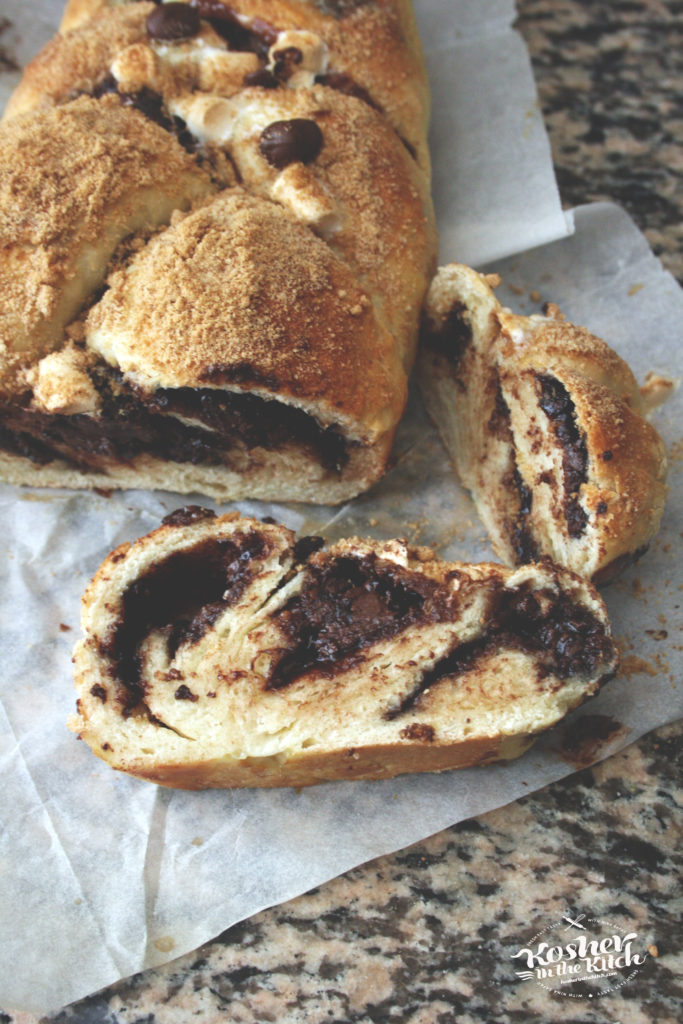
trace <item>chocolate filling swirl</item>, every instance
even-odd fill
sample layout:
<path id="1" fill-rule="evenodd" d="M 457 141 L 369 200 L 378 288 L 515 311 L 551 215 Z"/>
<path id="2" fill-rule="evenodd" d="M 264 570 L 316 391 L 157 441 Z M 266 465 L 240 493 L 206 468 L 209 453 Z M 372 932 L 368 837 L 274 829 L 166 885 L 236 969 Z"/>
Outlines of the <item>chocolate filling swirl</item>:
<path id="1" fill-rule="evenodd" d="M 323 426 L 312 416 L 295 407 L 248 393 L 211 388 L 160 389 L 151 396 L 128 385 L 117 371 L 99 366 L 92 376 L 102 404 L 97 415 L 46 414 L 30 408 L 28 399 L 0 408 L 0 447 L 41 465 L 60 458 L 81 470 L 105 472 L 112 464 L 125 463 L 145 454 L 176 463 L 228 465 L 241 460 L 243 452 L 261 448 L 276 452 L 294 444 L 312 452 L 326 472 L 341 474 L 348 461 L 352 443 L 346 440 L 337 426 Z M 237 367 L 234 375 L 247 380 L 246 369 Z M 179 417 L 198 421 L 199 426 L 184 422 Z"/>
<path id="2" fill-rule="evenodd" d="M 565 499 L 564 504 L 565 519 L 570 538 L 578 538 L 583 534 L 588 520 L 588 516 L 579 501 L 580 488 L 587 478 L 588 456 L 585 439 L 578 428 L 574 405 L 566 389 L 559 380 L 549 375 L 538 375 L 537 378 L 540 391 L 539 404 L 551 422 L 557 439 L 562 448 Z"/>

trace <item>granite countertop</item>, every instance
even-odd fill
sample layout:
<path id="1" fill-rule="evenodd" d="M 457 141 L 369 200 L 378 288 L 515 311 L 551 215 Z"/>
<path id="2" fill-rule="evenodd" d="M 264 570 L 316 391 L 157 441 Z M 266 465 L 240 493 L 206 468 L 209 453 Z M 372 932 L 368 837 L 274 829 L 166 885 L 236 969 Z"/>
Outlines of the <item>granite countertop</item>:
<path id="1" fill-rule="evenodd" d="M 448 1022 L 606 1022 L 664 1024 L 680 1019 L 683 943 L 679 887 L 681 857 L 680 770 L 683 729 L 680 723 L 657 730 L 611 758 L 499 810 L 462 823 L 412 847 L 364 865 L 299 898 L 240 923 L 197 952 L 125 981 L 44 1020 L 59 1024 L 185 1024 L 194 1018 L 204 1022 L 401 1022 L 405 1024 Z M 565 206 L 608 198 L 626 207 L 668 269 L 683 281 L 680 97 L 683 75 L 679 0 L 518 0 L 519 27 L 530 49 Z M 589 926 L 603 937 L 630 931 L 642 964 L 626 984 L 605 980 L 606 991 L 577 986 L 573 999 L 560 997 L 536 979 L 522 980 L 515 974 L 527 965 L 511 956 L 522 947 L 575 941 Z M 35 1024 L 34 1016 L 0 1012 L 0 1023 Z"/>

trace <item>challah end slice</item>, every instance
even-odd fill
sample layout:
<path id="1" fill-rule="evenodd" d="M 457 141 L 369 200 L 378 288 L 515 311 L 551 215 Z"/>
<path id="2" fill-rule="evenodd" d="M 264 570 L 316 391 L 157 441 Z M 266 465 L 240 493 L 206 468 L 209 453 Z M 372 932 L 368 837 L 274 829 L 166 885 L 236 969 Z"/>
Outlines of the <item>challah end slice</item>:
<path id="1" fill-rule="evenodd" d="M 456 263 L 439 269 L 428 294 L 418 371 L 423 399 L 465 486 L 470 490 L 497 554 L 509 565 L 523 564 L 545 556 L 597 582 L 605 582 L 643 553 L 658 530 L 666 498 L 666 455 L 663 440 L 645 418 L 637 383 L 627 364 L 602 340 L 564 319 L 557 308 L 550 305 L 547 315 L 520 316 L 503 307 L 492 290 L 497 281 Z"/>
<path id="2" fill-rule="evenodd" d="M 182 788 L 307 785 L 334 779 L 372 779 L 488 763 L 521 755 L 538 733 L 550 727 L 599 688 L 616 671 L 617 655 L 603 604 L 588 582 L 547 562 L 512 571 L 501 566 L 439 562 L 429 549 L 413 549 L 402 541 L 343 540 L 323 551 L 321 538 L 296 538 L 282 526 L 188 507 L 168 516 L 158 530 L 109 554 L 85 592 L 82 611 L 83 633 L 74 655 L 78 710 L 70 726 L 111 767 L 160 784 Z"/>

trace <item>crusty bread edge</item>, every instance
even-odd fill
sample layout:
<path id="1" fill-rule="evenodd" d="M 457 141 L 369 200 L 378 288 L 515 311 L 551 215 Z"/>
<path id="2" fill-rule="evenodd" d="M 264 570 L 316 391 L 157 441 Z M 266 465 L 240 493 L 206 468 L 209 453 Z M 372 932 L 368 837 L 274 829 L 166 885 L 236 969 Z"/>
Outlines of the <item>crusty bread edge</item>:
<path id="1" fill-rule="evenodd" d="M 228 757 L 194 764 L 147 766 L 131 765 L 122 770 L 135 777 L 167 787 L 190 790 L 210 788 L 302 788 L 328 781 L 376 780 L 393 778 L 405 774 L 448 771 L 515 759 L 531 748 L 536 736 L 526 735 L 480 737 L 457 744 L 407 743 L 399 747 L 389 744 L 299 754 L 287 759 L 278 756 L 238 759 Z"/>

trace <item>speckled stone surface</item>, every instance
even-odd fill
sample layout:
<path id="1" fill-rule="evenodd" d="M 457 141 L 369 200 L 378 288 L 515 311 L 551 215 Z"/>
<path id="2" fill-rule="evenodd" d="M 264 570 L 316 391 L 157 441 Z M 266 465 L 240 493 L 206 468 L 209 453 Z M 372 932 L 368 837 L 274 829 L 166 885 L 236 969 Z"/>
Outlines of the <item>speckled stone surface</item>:
<path id="1" fill-rule="evenodd" d="M 557 178 L 564 205 L 570 207 L 591 201 L 608 200 L 618 203 L 630 213 L 665 266 L 683 283 L 683 12 L 683 6 L 676 0 L 616 0 L 608 3 L 597 0 L 518 0 L 519 28 L 530 50 L 540 101 L 551 142 Z"/>
<path id="2" fill-rule="evenodd" d="M 680 770 L 683 759 L 683 729 L 678 724 L 658 730 L 604 762 L 504 808 L 460 824 L 410 848 L 367 864 L 301 897 L 242 922 L 205 947 L 158 970 L 139 975 L 48 1019 L 53 1024 L 173 1024 L 239 1022 L 246 1024 L 322 1024 L 326 1022 L 400 1022 L 404 1024 L 491 1024 L 495 1022 L 673 1024 L 680 1019 L 683 971 L 680 886 L 681 844 Z M 566 916 L 604 919 L 638 935 L 639 949 L 650 951 L 638 976 L 618 991 L 595 999 L 552 996 L 534 981 L 519 981 L 512 955 L 543 927 Z M 15 1024 L 33 1024 L 34 1018 L 17 1014 Z"/>
<path id="3" fill-rule="evenodd" d="M 196 953 L 129 980 L 45 1019 L 53 1024 L 217 1024 L 223 1022 L 298 1024 L 399 1021 L 403 1024 L 569 1023 L 672 1024 L 683 1018 L 683 904 L 680 893 L 682 834 L 680 776 L 683 746 L 683 724 L 660 729 L 606 761 L 502 809 L 458 825 L 418 845 L 363 866 L 306 895 L 241 923 Z M 682 6 L 677 0 L 603 3 L 592 0 L 519 0 L 519 27 L 530 48 L 563 200 L 567 207 L 599 198 L 617 201 L 629 211 L 667 267 L 683 280 L 681 166 L 683 51 L 681 46 Z M 574 999 L 553 994 L 534 980 L 520 980 L 512 955 L 551 923 L 567 917 L 580 923 L 581 914 L 636 933 L 639 951 L 649 950 L 641 970 L 622 987 L 590 999 L 588 986 Z M 37 1024 L 30 1014 L 0 1012 L 0 1024 Z M 570 923 L 562 941 L 581 933 Z"/>

